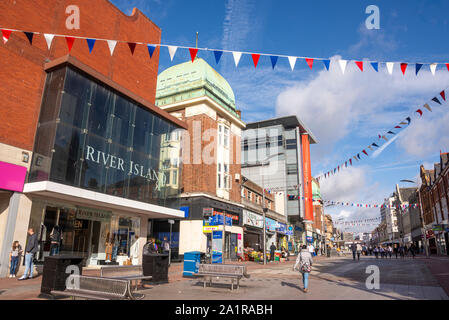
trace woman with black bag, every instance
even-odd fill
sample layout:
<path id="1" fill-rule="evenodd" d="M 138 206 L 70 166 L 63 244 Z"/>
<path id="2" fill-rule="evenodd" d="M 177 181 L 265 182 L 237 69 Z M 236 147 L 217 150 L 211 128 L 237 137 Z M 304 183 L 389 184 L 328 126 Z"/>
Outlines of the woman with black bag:
<path id="1" fill-rule="evenodd" d="M 303 284 L 304 286 L 303 292 L 306 293 L 308 292 L 308 285 L 309 273 L 311 272 L 311 268 L 313 263 L 312 255 L 311 254 L 308 250 L 306 245 L 303 245 L 301 251 L 298 255 L 296 262 L 292 270 L 299 271 L 302 273 Z"/>

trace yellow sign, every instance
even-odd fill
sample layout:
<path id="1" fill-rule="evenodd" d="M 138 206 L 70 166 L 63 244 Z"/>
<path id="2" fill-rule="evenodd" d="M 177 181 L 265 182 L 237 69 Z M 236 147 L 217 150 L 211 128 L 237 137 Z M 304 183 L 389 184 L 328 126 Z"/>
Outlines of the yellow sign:
<path id="1" fill-rule="evenodd" d="M 217 231 L 219 230 L 219 226 L 203 226 L 203 233 L 211 233 L 213 231 Z"/>

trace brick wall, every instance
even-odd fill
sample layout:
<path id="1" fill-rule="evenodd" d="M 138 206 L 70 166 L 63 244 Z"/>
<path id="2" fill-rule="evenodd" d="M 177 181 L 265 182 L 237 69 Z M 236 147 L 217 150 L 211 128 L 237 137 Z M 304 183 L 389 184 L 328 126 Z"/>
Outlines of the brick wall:
<path id="1" fill-rule="evenodd" d="M 38 31 L 44 33 L 84 36 L 107 39 L 116 39 L 149 43 L 160 43 L 161 30 L 137 9 L 129 17 L 106 0 L 1 0 L 0 5 L 0 19 L 2 27 L 30 31 Z M 43 35 L 34 35 L 32 47 L 24 34 L 13 32 L 6 44 L 0 41 L 0 82 L 0 106 L 2 110 L 0 114 L 0 142 L 32 151 L 41 102 L 43 87 L 46 75 L 43 69 L 44 63 L 68 54 L 65 38 L 55 37 L 49 51 Z M 91 55 L 85 40 L 76 39 L 70 54 L 115 82 L 154 104 L 158 69 L 159 49 L 158 47 L 150 60 L 146 46 L 137 45 L 133 57 L 126 43 L 118 43 L 111 58 L 106 41 L 97 41 Z M 76 4 L 80 9 L 80 30 L 66 30 L 65 21 L 68 16 L 65 12 L 66 6 Z"/>

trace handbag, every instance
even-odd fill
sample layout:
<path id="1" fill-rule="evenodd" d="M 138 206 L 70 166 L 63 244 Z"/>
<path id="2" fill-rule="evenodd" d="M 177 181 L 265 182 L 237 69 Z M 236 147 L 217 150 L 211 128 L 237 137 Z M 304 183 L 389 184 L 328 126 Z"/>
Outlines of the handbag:
<path id="1" fill-rule="evenodd" d="M 302 258 L 300 255 L 301 266 L 300 270 L 302 270 L 300 271 L 304 273 L 307 272 L 311 272 L 311 266 L 309 262 L 307 261 L 302 262 Z"/>

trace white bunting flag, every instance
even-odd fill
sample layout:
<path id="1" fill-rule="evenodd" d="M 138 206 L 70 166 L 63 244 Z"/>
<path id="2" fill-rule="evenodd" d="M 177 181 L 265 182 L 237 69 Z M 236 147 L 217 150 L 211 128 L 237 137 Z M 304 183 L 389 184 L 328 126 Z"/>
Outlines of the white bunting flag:
<path id="1" fill-rule="evenodd" d="M 235 64 L 236 68 L 237 67 L 242 54 L 241 52 L 232 52 Z"/>
<path id="2" fill-rule="evenodd" d="M 290 57 L 292 56 L 288 57 L 289 63 L 291 67 L 291 68 L 293 72 L 296 62 L 297 58 L 295 57 Z"/>
<path id="3" fill-rule="evenodd" d="M 394 62 L 387 62 L 386 65 L 387 69 L 389 74 L 392 75 L 394 64 Z"/>
<path id="4" fill-rule="evenodd" d="M 110 51 L 111 57 L 113 54 L 114 50 L 117 43 L 117 41 L 111 40 L 107 40 L 107 43 Z"/>
<path id="5" fill-rule="evenodd" d="M 55 35 L 53 34 L 44 34 L 45 39 L 49 50 L 50 50 L 50 46 L 51 48 L 52 41 Z"/>
<path id="6" fill-rule="evenodd" d="M 347 60 L 344 60 L 340 59 L 339 62 L 343 75 L 344 74 L 347 63 Z"/>
<path id="7" fill-rule="evenodd" d="M 433 75 L 435 75 L 436 67 L 437 67 L 437 63 L 434 63 L 430 64 L 430 69 Z"/>
<path id="8" fill-rule="evenodd" d="M 177 46 L 168 46 L 168 49 L 171 61 L 173 61 L 174 56 L 178 48 Z"/>

